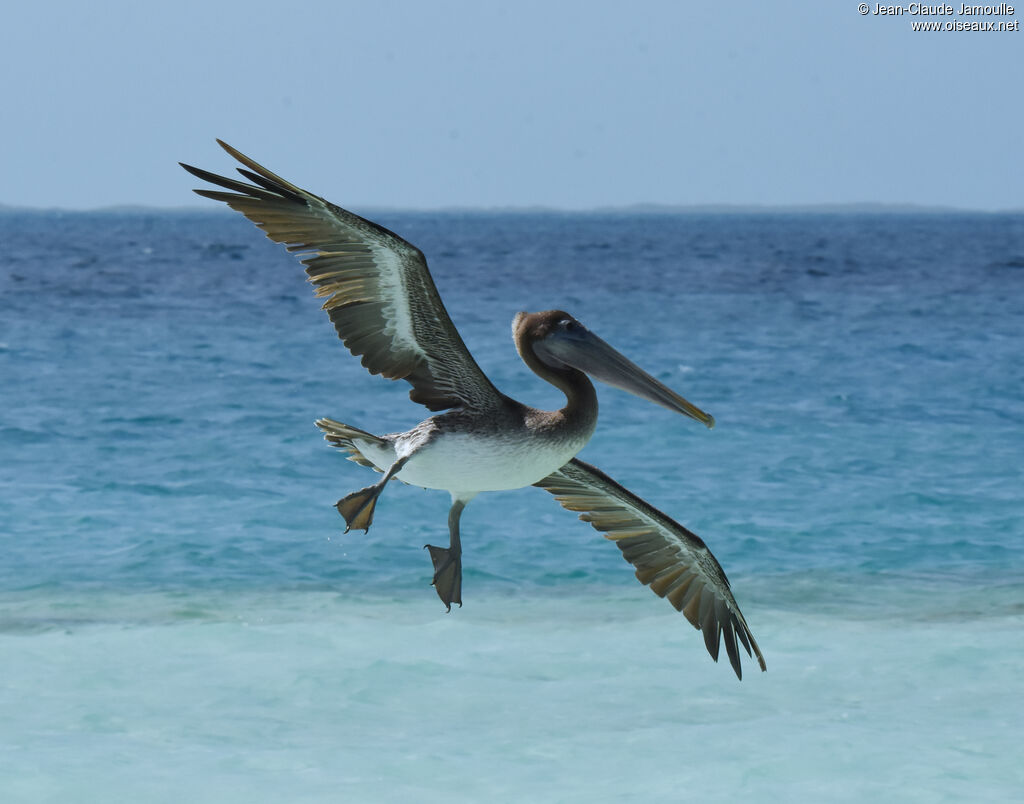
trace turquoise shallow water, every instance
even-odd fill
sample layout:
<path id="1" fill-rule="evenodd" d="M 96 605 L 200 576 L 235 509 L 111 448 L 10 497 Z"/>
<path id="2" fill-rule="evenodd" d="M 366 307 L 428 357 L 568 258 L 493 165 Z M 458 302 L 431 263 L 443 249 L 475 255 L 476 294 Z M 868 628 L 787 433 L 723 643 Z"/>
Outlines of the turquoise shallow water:
<path id="1" fill-rule="evenodd" d="M 699 635 L 679 631 L 675 613 L 641 596 L 603 589 L 554 599 L 480 594 L 455 617 L 405 600 L 353 600 L 330 593 L 273 591 L 261 594 L 127 595 L 67 603 L 82 619 L 64 609 L 46 629 L 5 635 L 5 748 L 0 763 L 7 800 L 290 801 L 667 800 L 766 796 L 774 800 L 905 801 L 1013 800 L 1019 790 L 1020 615 L 963 613 L 954 618 L 848 616 L 764 605 L 757 594 L 745 596 L 769 659 L 769 672 L 738 681 L 699 654 Z"/>
<path id="2" fill-rule="evenodd" d="M 765 675 L 748 666 L 742 683 L 707 658 L 699 634 L 637 582 L 615 548 L 536 489 L 480 496 L 465 512 L 466 606 L 447 616 L 432 590 L 424 543 L 443 537 L 447 495 L 389 487 L 370 534 L 344 534 L 332 502 L 369 478 L 324 445 L 311 422 L 324 414 L 376 431 L 404 429 L 424 416 L 401 385 L 370 377 L 346 354 L 302 280 L 302 271 L 245 222 L 221 214 L 5 214 L 0 216 L 0 634 L 6 667 L 0 694 L 0 792 L 5 800 L 456 800 L 731 799 L 749 793 L 784 799 L 924 801 L 1009 798 L 1024 787 L 1014 746 L 1024 695 L 1017 671 L 1024 656 L 1024 433 L 1024 220 L 1019 216 L 802 216 L 382 214 L 379 220 L 422 246 L 450 312 L 481 365 L 505 392 L 536 405 L 560 403 L 516 358 L 507 326 L 516 310 L 563 307 L 719 420 L 713 432 L 605 387 L 598 433 L 582 456 L 702 535 L 723 564 L 770 667 Z"/>

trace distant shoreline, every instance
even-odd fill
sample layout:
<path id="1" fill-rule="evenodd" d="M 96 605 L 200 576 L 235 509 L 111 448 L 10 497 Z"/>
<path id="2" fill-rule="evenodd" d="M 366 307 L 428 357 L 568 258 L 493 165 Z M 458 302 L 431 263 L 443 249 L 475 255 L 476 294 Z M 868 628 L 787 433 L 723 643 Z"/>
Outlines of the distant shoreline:
<path id="1" fill-rule="evenodd" d="M 482 207 L 451 206 L 430 208 L 385 207 L 350 205 L 362 215 L 385 214 L 458 214 L 651 215 L 913 215 L 1005 215 L 1024 214 L 1024 209 L 989 209 L 911 204 L 855 203 L 772 205 L 742 204 L 707 204 L 681 205 L 642 203 L 618 206 L 601 206 L 585 208 L 567 208 L 543 206 L 504 206 Z M 101 214 L 178 214 L 207 213 L 213 215 L 229 215 L 230 211 L 194 205 L 169 207 L 138 205 L 117 205 L 84 209 L 80 208 L 19 206 L 0 204 L 0 213 Z"/>

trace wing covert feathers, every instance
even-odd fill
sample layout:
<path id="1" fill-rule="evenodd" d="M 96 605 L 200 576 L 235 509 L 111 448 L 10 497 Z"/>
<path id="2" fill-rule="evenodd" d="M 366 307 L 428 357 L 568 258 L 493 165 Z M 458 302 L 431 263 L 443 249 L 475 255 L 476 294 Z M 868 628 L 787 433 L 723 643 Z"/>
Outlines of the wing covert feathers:
<path id="1" fill-rule="evenodd" d="M 706 648 L 716 663 L 722 641 L 737 678 L 742 678 L 739 645 L 756 658 L 762 671 L 766 669 L 765 661 L 730 590 L 729 583 L 721 566 L 700 538 L 620 485 L 596 468 L 575 458 L 557 471 L 535 484 L 551 493 L 565 509 L 580 512 L 580 517 L 617 544 L 626 560 L 634 565 L 637 578 L 681 612 L 693 626 L 703 632 Z"/>
<path id="2" fill-rule="evenodd" d="M 222 202 L 242 213 L 274 240 L 298 255 L 341 340 L 371 373 L 411 383 L 410 398 L 434 411 L 463 406 L 486 409 L 500 396 L 475 362 L 447 314 L 420 250 L 392 232 L 337 206 L 281 178 L 222 141 L 217 142 L 246 168 L 237 168 L 248 183 L 182 164 L 191 174 L 224 190 L 196 189 L 196 194 Z"/>

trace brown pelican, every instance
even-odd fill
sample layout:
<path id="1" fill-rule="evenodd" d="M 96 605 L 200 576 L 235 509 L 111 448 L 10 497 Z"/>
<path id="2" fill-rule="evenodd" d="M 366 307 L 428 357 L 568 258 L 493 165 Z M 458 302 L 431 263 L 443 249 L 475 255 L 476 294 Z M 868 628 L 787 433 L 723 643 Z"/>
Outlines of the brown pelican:
<path id="1" fill-rule="evenodd" d="M 433 585 L 449 611 L 453 602 L 461 605 L 461 547 L 459 526 L 462 509 L 479 492 L 538 485 L 618 545 L 641 582 L 672 603 L 704 636 L 706 647 L 716 662 L 723 638 L 733 670 L 741 678 L 739 643 L 765 668 L 764 659 L 735 600 L 721 566 L 700 538 L 575 456 L 594 433 L 598 410 L 595 390 L 586 374 L 712 427 L 714 419 L 638 367 L 565 312 L 558 310 L 516 314 L 512 327 L 516 348 L 529 369 L 564 393 L 567 404 L 557 412 L 528 407 L 500 393 L 478 367 L 445 310 L 420 250 L 391 231 L 338 207 L 276 175 L 218 139 L 227 152 L 246 167 L 237 170 L 250 184 L 182 164 L 192 175 L 225 189 L 194 191 L 237 210 L 300 258 L 341 340 L 371 373 L 411 383 L 410 399 L 438 413 L 406 432 L 378 436 L 330 419 L 316 421 L 330 443 L 348 452 L 351 460 L 383 472 L 379 482 L 344 497 L 335 505 L 349 528 L 369 529 L 379 495 L 393 477 L 421 487 L 448 490 L 451 496 L 448 548 L 427 545 L 434 568 Z"/>

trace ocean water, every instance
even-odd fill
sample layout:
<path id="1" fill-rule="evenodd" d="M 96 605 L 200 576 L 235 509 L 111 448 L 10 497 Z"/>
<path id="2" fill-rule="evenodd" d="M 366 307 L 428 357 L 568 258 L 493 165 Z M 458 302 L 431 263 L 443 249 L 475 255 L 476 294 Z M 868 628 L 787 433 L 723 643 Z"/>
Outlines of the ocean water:
<path id="1" fill-rule="evenodd" d="M 0 214 L 0 800 L 5 802 L 508 801 L 992 801 L 1024 798 L 1020 743 L 1024 706 L 1024 223 L 1022 215 L 710 215 L 378 213 L 374 217 L 424 249 L 450 313 L 480 364 L 503 391 L 532 404 L 559 407 L 559 394 L 532 375 L 515 354 L 508 325 L 516 311 L 561 307 L 718 419 L 713 432 L 614 389 L 600 387 L 601 421 L 583 457 L 703 536 L 722 564 L 769 667 L 763 675 L 747 660 L 743 682 L 707 656 L 699 633 L 637 581 L 613 545 L 535 488 L 477 497 L 463 515 L 465 606 L 447 615 L 432 589 L 425 543 L 445 539 L 448 495 L 391 484 L 369 533 L 347 533 L 332 503 L 374 477 L 327 447 L 312 422 L 325 415 L 380 433 L 407 428 L 426 416 L 400 384 L 369 376 L 341 346 L 293 260 L 240 217 L 219 213 L 7 213 Z"/>

